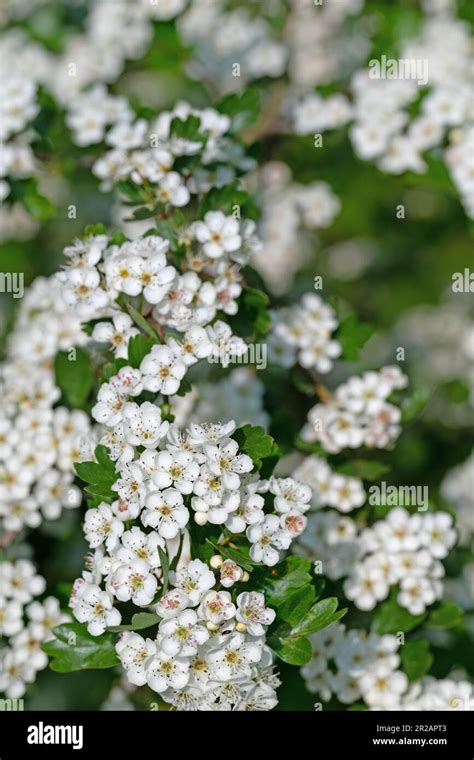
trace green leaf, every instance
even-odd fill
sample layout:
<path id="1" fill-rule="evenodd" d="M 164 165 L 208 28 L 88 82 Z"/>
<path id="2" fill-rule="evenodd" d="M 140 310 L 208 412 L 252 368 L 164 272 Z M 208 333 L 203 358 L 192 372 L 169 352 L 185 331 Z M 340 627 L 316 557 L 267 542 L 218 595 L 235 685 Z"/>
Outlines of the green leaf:
<path id="1" fill-rule="evenodd" d="M 112 471 L 99 463 L 88 461 L 75 464 L 75 471 L 79 478 L 85 482 L 100 485 L 107 485 L 115 482 L 116 478 L 115 469 Z"/>
<path id="2" fill-rule="evenodd" d="M 388 472 L 391 470 L 390 466 L 381 462 L 372 460 L 353 459 L 336 468 L 337 472 L 346 475 L 363 479 L 369 481 L 374 481 L 379 479 Z"/>
<path id="3" fill-rule="evenodd" d="M 255 339 L 256 342 L 261 341 L 267 336 L 270 327 L 269 300 L 267 295 L 261 290 L 245 287 L 238 299 L 238 310 L 237 314 L 228 318 L 228 322 L 234 333 L 244 337 Z"/>
<path id="4" fill-rule="evenodd" d="M 279 639 L 270 637 L 267 642 L 280 659 L 291 665 L 301 666 L 309 662 L 312 656 L 312 648 L 311 643 L 308 638 L 302 636 L 297 638 L 287 638 Z"/>
<path id="5" fill-rule="evenodd" d="M 232 436 L 237 442 L 241 451 L 248 455 L 253 461 L 255 468 L 260 468 L 263 458 L 270 456 L 273 450 L 274 444 L 274 439 L 266 433 L 263 427 L 247 424 L 235 430 Z"/>
<path id="6" fill-rule="evenodd" d="M 85 492 L 93 497 L 91 501 L 88 501 L 89 508 L 99 506 L 103 502 L 110 504 L 118 498 L 116 493 L 110 489 L 106 487 L 99 484 L 93 484 L 84 488 Z"/>
<path id="7" fill-rule="evenodd" d="M 413 615 L 399 605 L 396 600 L 397 592 L 392 592 L 391 596 L 377 608 L 373 619 L 372 628 L 377 634 L 391 634 L 401 632 L 409 632 L 418 626 L 426 618 L 426 613 L 418 615 Z"/>
<path id="8" fill-rule="evenodd" d="M 72 408 L 79 408 L 83 406 L 91 391 L 94 383 L 94 375 L 90 363 L 89 354 L 81 348 L 75 348 L 68 352 L 59 352 L 56 356 L 54 364 L 55 376 L 55 380 L 57 385 Z"/>
<path id="9" fill-rule="evenodd" d="M 331 597 L 320 601 L 313 605 L 309 611 L 291 631 L 291 636 L 307 636 L 316 632 L 330 625 L 338 620 L 346 614 L 347 608 L 341 609 L 336 612 L 338 604 L 337 598 Z"/>
<path id="10" fill-rule="evenodd" d="M 233 560 L 235 562 L 241 567 L 249 572 L 252 572 L 254 567 L 259 563 L 253 562 L 250 558 L 239 551 L 228 546 L 221 546 L 211 541 L 210 539 L 206 538 L 206 542 L 215 549 L 216 553 L 220 554 L 224 558 Z"/>
<path id="11" fill-rule="evenodd" d="M 143 612 L 133 614 L 131 624 L 127 624 L 111 627 L 108 630 L 113 633 L 125 631 L 135 631 L 147 629 L 159 623 L 160 617 L 154 613 Z"/>
<path id="12" fill-rule="evenodd" d="M 45 222 L 54 217 L 55 213 L 55 208 L 49 199 L 39 193 L 35 182 L 27 189 L 21 200 L 22 200 L 24 206 L 34 218 L 41 222 Z"/>
<path id="13" fill-rule="evenodd" d="M 104 367 L 102 373 L 102 378 L 103 382 L 107 382 L 118 373 L 121 368 L 129 364 L 128 360 L 123 358 L 119 358 L 114 360 L 114 362 L 107 363 Z"/>
<path id="14" fill-rule="evenodd" d="M 278 607 L 288 596 L 291 591 L 302 587 L 311 583 L 311 564 L 309 560 L 295 555 L 290 555 L 282 562 L 276 565 L 272 569 L 271 574 L 266 573 L 261 583 L 261 587 L 264 592 L 268 604 L 273 607 Z"/>
<path id="15" fill-rule="evenodd" d="M 401 406 L 401 420 L 402 424 L 407 422 L 419 416 L 425 408 L 430 398 L 430 392 L 428 388 L 419 388 L 408 398 L 404 400 Z"/>
<path id="16" fill-rule="evenodd" d="M 400 650 L 402 669 L 406 674 L 410 682 L 419 680 L 428 673 L 433 661 L 433 656 L 430 651 L 428 641 L 422 639 L 408 642 L 401 647 Z"/>
<path id="17" fill-rule="evenodd" d="M 158 546 L 158 550 L 162 572 L 162 587 L 161 596 L 167 593 L 169 582 L 169 558 L 167 553 L 163 550 L 161 546 Z"/>
<path id="18" fill-rule="evenodd" d="M 180 385 L 176 393 L 177 396 L 183 397 L 192 390 L 192 386 L 189 380 L 185 378 L 183 378 L 180 383 Z"/>
<path id="19" fill-rule="evenodd" d="M 159 342 L 159 338 L 157 333 L 150 323 L 146 319 L 146 318 L 139 313 L 131 304 L 127 303 L 126 307 L 135 324 L 141 328 L 148 336 L 154 340 L 154 342 Z"/>
<path id="20" fill-rule="evenodd" d="M 105 235 L 107 231 L 105 225 L 102 223 L 92 224 L 86 225 L 83 231 L 83 238 L 94 237 L 94 236 Z"/>
<path id="21" fill-rule="evenodd" d="M 146 202 L 147 198 L 147 194 L 145 190 L 139 187 L 130 181 L 122 181 L 117 184 L 117 189 L 137 205 Z"/>
<path id="22" fill-rule="evenodd" d="M 128 347 L 128 359 L 131 366 L 138 369 L 145 356 L 149 354 L 153 345 L 154 345 L 155 341 L 148 337 L 141 335 L 136 335 L 129 340 Z"/>
<path id="23" fill-rule="evenodd" d="M 240 212 L 240 216 L 244 218 L 257 219 L 259 211 L 251 194 L 235 183 L 218 188 L 211 189 L 204 199 L 199 211 L 201 219 L 208 211 L 215 210 L 219 210 L 228 215 L 232 215 L 237 207 Z"/>
<path id="24" fill-rule="evenodd" d="M 453 603 L 447 602 L 443 602 L 438 608 L 432 611 L 426 623 L 426 627 L 436 629 L 447 629 L 455 627 L 461 624 L 464 618 L 464 613 L 461 607 Z"/>
<path id="25" fill-rule="evenodd" d="M 219 112 L 226 114 L 232 119 L 232 123 L 230 133 L 236 133 L 254 123 L 257 119 L 260 109 L 260 92 L 255 88 L 249 88 L 239 94 L 230 94 L 225 96 L 218 102 L 216 107 Z"/>
<path id="26" fill-rule="evenodd" d="M 199 117 L 192 115 L 190 115 L 184 120 L 178 117 L 173 118 L 170 127 L 170 134 L 177 137 L 192 141 L 203 142 L 205 137 L 200 133 L 201 121 Z"/>
<path id="27" fill-rule="evenodd" d="M 109 450 L 106 446 L 98 445 L 95 449 L 94 453 L 98 463 L 110 473 L 115 475 L 115 464 L 110 458 L 109 454 Z"/>
<path id="28" fill-rule="evenodd" d="M 335 336 L 337 340 L 341 343 L 342 349 L 342 357 L 349 361 L 354 361 L 358 360 L 361 349 L 372 335 L 374 331 L 374 327 L 369 324 L 359 322 L 354 314 L 349 314 L 340 324 Z"/>
<path id="29" fill-rule="evenodd" d="M 95 638 L 89 634 L 85 626 L 79 623 L 69 623 L 57 626 L 52 630 L 56 638 L 43 644 L 43 649 L 49 657 L 53 658 L 50 667 L 53 671 L 64 673 L 88 669 L 103 669 L 115 666 L 119 661 L 114 648 L 114 638 L 109 632 Z"/>
<path id="30" fill-rule="evenodd" d="M 263 457 L 261 461 L 260 474 L 260 478 L 264 480 L 269 479 L 272 474 L 282 455 L 282 453 L 276 443 L 273 444 L 272 452 L 269 456 Z"/>
<path id="31" fill-rule="evenodd" d="M 278 612 L 279 618 L 285 621 L 292 627 L 291 636 L 300 634 L 295 634 L 296 627 L 303 621 L 315 599 L 315 591 L 314 587 L 308 584 L 290 593 L 287 597 L 278 607 Z"/>

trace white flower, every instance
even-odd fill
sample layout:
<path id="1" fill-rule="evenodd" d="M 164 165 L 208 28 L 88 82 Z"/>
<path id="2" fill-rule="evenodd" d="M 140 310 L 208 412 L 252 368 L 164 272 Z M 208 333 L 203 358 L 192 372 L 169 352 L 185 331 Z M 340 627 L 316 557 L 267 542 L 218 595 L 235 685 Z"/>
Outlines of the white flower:
<path id="1" fill-rule="evenodd" d="M 151 304 L 157 304 L 163 299 L 173 285 L 176 279 L 177 273 L 174 267 L 170 265 L 166 265 L 167 261 L 165 255 L 161 252 L 163 248 L 166 250 L 168 246 L 168 241 L 164 241 L 159 238 L 153 238 L 153 240 L 160 241 L 160 250 L 154 252 L 147 258 L 141 258 L 137 265 L 139 281 L 143 288 L 143 294 L 147 302 Z"/>
<path id="2" fill-rule="evenodd" d="M 237 490 L 240 486 L 240 475 L 249 472 L 253 469 L 253 463 L 250 457 L 244 454 L 238 454 L 239 450 L 237 442 L 231 439 L 227 442 L 223 442 L 217 445 L 206 445 L 204 448 L 207 458 L 207 466 L 212 473 L 220 477 L 224 488 L 231 490 Z"/>
<path id="3" fill-rule="evenodd" d="M 421 522 L 420 515 L 411 515 L 408 511 L 401 507 L 396 507 L 390 511 L 386 519 L 378 527 L 379 533 L 388 552 L 413 551 L 419 548 L 420 540 L 419 533 Z"/>
<path id="4" fill-rule="evenodd" d="M 147 662 L 146 669 L 146 682 L 151 689 L 159 693 L 166 691 L 168 688 L 179 689 L 183 689 L 189 681 L 189 660 L 182 658 L 172 658 L 163 651 L 159 651 Z"/>
<path id="5" fill-rule="evenodd" d="M 118 147 L 122 149 L 138 148 L 143 144 L 146 139 L 147 131 L 149 127 L 148 123 L 143 119 L 139 119 L 133 125 L 128 121 L 122 121 L 115 125 L 107 134 L 106 142 L 114 147 Z"/>
<path id="6" fill-rule="evenodd" d="M 117 491 L 120 498 L 128 503 L 129 507 L 134 504 L 143 505 L 147 490 L 147 479 L 145 470 L 138 462 L 133 462 L 123 466 L 120 470 L 120 478 L 112 485 L 112 490 Z M 138 511 L 134 516 L 138 516 Z"/>
<path id="7" fill-rule="evenodd" d="M 237 563 L 230 559 L 226 559 L 219 565 L 220 578 L 219 578 L 221 585 L 225 588 L 230 588 L 235 583 L 241 580 L 245 572 L 239 567 Z"/>
<path id="8" fill-rule="evenodd" d="M 145 665 L 147 660 L 152 656 L 156 654 L 156 644 L 150 639 L 145 640 L 138 634 L 134 632 L 124 631 L 120 636 L 115 648 L 121 662 L 127 674 L 128 681 L 137 686 L 143 686 L 146 682 L 146 674 Z"/>
<path id="9" fill-rule="evenodd" d="M 77 620 L 82 623 L 87 623 L 87 630 L 93 636 L 99 636 L 109 627 L 120 625 L 121 619 L 121 613 L 113 607 L 112 597 L 105 591 L 101 590 L 99 586 L 91 583 L 84 583 L 77 593 L 73 609 L 73 613 Z"/>
<path id="10" fill-rule="evenodd" d="M 234 431 L 236 427 L 234 420 L 231 420 L 225 424 L 215 423 L 217 424 L 205 423 L 200 424 L 194 423 L 189 426 L 188 444 L 192 446 L 201 446 L 206 443 L 215 443 L 215 444 L 231 435 Z"/>
<path id="11" fill-rule="evenodd" d="M 400 606 L 404 607 L 413 615 L 418 615 L 423 613 L 428 605 L 433 604 L 440 595 L 437 592 L 437 582 L 430 581 L 428 578 L 413 575 L 404 577 L 400 581 L 400 592 L 396 598 Z"/>
<path id="12" fill-rule="evenodd" d="M 359 609 L 366 610 L 372 610 L 378 602 L 386 598 L 388 594 L 389 584 L 380 569 L 366 565 L 357 566 L 353 577 L 347 579 L 344 584 L 344 592 L 349 599 L 353 601 Z"/>
<path id="13" fill-rule="evenodd" d="M 109 381 L 110 386 L 120 395 L 126 397 L 134 397 L 140 395 L 143 390 L 141 371 L 130 366 L 125 366 L 120 368 L 117 374 L 111 377 Z"/>
<path id="14" fill-rule="evenodd" d="M 218 592 L 216 591 L 208 591 L 202 598 L 198 610 L 199 617 L 215 625 L 218 625 L 233 618 L 235 614 L 236 610 L 235 606 L 232 602 L 230 593 L 225 591 Z"/>
<path id="15" fill-rule="evenodd" d="M 232 334 L 232 330 L 228 324 L 218 320 L 212 326 L 207 326 L 207 334 L 212 345 L 212 349 L 209 355 L 215 361 L 221 363 L 224 368 L 231 362 L 242 356 L 247 352 L 248 348 L 247 344 L 240 338 Z"/>
<path id="16" fill-rule="evenodd" d="M 288 532 L 293 539 L 302 534 L 306 528 L 307 524 L 307 518 L 298 511 L 296 510 L 292 510 L 281 515 L 280 520 L 280 524 L 283 530 Z"/>
<path id="17" fill-rule="evenodd" d="M 281 513 L 285 513 L 291 510 L 303 513 L 309 509 L 312 492 L 309 486 L 298 482 L 292 478 L 271 478 L 269 485 L 270 492 L 275 495 L 274 505 L 277 512 Z"/>
<path id="18" fill-rule="evenodd" d="M 273 622 L 276 616 L 275 611 L 265 606 L 265 598 L 264 594 L 257 592 L 243 592 L 237 598 L 237 608 L 236 619 L 241 623 L 245 625 L 249 634 L 253 636 L 263 636 L 265 633 L 265 628 Z"/>
<path id="19" fill-rule="evenodd" d="M 225 524 L 231 533 L 240 533 L 244 532 L 248 525 L 258 523 L 263 521 L 265 515 L 263 510 L 264 504 L 264 498 L 259 494 L 255 493 L 252 487 L 249 486 L 242 489 L 240 503 L 238 507 L 234 512 L 230 513 Z"/>
<path id="20" fill-rule="evenodd" d="M 341 344 L 337 341 L 318 338 L 305 348 L 298 352 L 298 360 L 302 367 L 309 368 L 314 368 L 318 373 L 325 374 L 330 372 L 333 367 L 333 359 L 339 357 L 342 351 Z"/>
<path id="21" fill-rule="evenodd" d="M 134 559 L 128 564 L 124 564 L 115 569 L 109 581 L 110 586 L 113 590 L 114 594 L 118 600 L 123 602 L 131 600 L 139 607 L 145 607 L 152 603 L 157 587 L 157 579 L 152 573 L 152 569 L 146 560 L 138 559 Z"/>
<path id="22" fill-rule="evenodd" d="M 186 567 L 180 569 L 176 572 L 170 573 L 170 580 L 173 585 L 185 592 L 192 605 L 198 605 L 204 593 L 213 587 L 216 582 L 215 576 L 206 564 L 198 559 L 190 561 Z"/>
<path id="23" fill-rule="evenodd" d="M 48 597 L 42 602 L 33 601 L 29 604 L 26 609 L 27 614 L 31 622 L 32 629 L 38 632 L 39 637 L 42 641 L 46 641 L 55 637 L 51 630 L 61 623 L 69 621 L 69 616 L 61 612 L 59 601 L 54 597 Z"/>
<path id="24" fill-rule="evenodd" d="M 141 518 L 144 525 L 154 527 L 163 538 L 170 539 L 178 535 L 179 531 L 185 527 L 189 520 L 189 513 L 183 502 L 183 496 L 179 491 L 173 488 L 169 488 L 165 490 L 151 493 L 146 500 L 146 507 L 142 513 Z"/>
<path id="25" fill-rule="evenodd" d="M 427 514 L 423 516 L 420 532 L 420 543 L 428 549 L 432 556 L 438 559 L 443 559 L 456 542 L 456 532 L 453 528 L 453 519 L 447 512 L 435 512 L 437 513 Z"/>
<path id="26" fill-rule="evenodd" d="M 132 336 L 139 334 L 139 330 L 133 326 L 133 322 L 130 316 L 121 312 L 118 312 L 112 316 L 112 322 L 100 322 L 95 324 L 92 334 L 92 340 L 102 343 L 110 343 L 113 351 L 117 358 L 127 358 L 128 354 L 128 342 Z"/>
<path id="27" fill-rule="evenodd" d="M 267 515 L 263 522 L 252 525 L 247 528 L 246 534 L 248 539 L 252 545 L 250 549 L 250 557 L 256 562 L 261 562 L 268 566 L 273 566 L 278 562 L 280 557 L 279 550 L 288 549 L 291 542 L 291 534 L 281 528 L 279 518 L 275 515 Z"/>
<path id="28" fill-rule="evenodd" d="M 168 619 L 176 616 L 183 610 L 190 606 L 190 600 L 187 594 L 180 589 L 172 589 L 162 596 L 155 609 L 157 614 L 164 619 Z"/>
<path id="29" fill-rule="evenodd" d="M 155 448 L 157 444 L 166 434 L 169 428 L 169 422 L 161 420 L 161 411 L 159 407 L 149 402 L 145 402 L 141 405 L 131 402 L 125 405 L 122 412 L 122 417 L 124 429 L 124 433 L 126 441 L 133 446 L 143 446 L 146 448 Z"/>
<path id="30" fill-rule="evenodd" d="M 195 325 L 185 332 L 182 342 L 179 342 L 173 338 L 168 339 L 168 344 L 177 357 L 183 361 L 188 366 L 196 363 L 199 359 L 207 357 L 213 348 L 205 329 L 199 326 Z"/>
<path id="31" fill-rule="evenodd" d="M 241 246 L 242 242 L 239 232 L 239 223 L 234 217 L 226 216 L 220 211 L 210 211 L 206 213 L 203 222 L 196 222 L 193 226 L 194 232 L 198 241 L 203 244 L 204 253 L 210 258 L 214 259 L 223 256 L 225 253 L 237 251 Z"/>
<path id="32" fill-rule="evenodd" d="M 41 632 L 39 628 L 29 625 L 10 639 L 13 647 L 19 654 L 19 659 L 26 661 L 33 666 L 35 670 L 42 670 L 47 666 L 48 658 L 46 654 L 41 648 L 43 641 L 41 637 Z"/>
<path id="33" fill-rule="evenodd" d="M 174 171 L 170 171 L 163 177 L 159 180 L 156 194 L 159 202 L 165 204 L 169 204 L 175 207 L 183 207 L 190 201 L 190 195 L 189 191 L 184 184 L 181 175 Z"/>
<path id="34" fill-rule="evenodd" d="M 155 532 L 145 534 L 139 527 L 135 526 L 121 535 L 121 545 L 116 551 L 115 556 L 120 562 L 129 563 L 136 559 L 145 560 L 153 569 L 157 569 L 161 564 L 158 550 L 158 546 L 165 549 L 165 543 L 161 536 Z"/>
<path id="35" fill-rule="evenodd" d="M 359 679 L 359 684 L 364 701 L 370 706 L 380 709 L 394 709 L 398 707 L 401 695 L 405 692 L 408 686 L 408 680 L 406 675 L 399 671 L 394 671 L 385 665 L 380 664 L 373 669 L 363 673 Z"/>
<path id="36" fill-rule="evenodd" d="M 159 628 L 159 632 L 161 636 L 159 648 L 168 655 L 174 657 L 179 655 L 187 657 L 196 654 L 199 647 L 203 645 L 209 638 L 209 633 L 206 627 L 198 622 L 198 618 L 195 610 L 186 610 L 178 615 L 170 619 L 161 621 Z"/>
<path id="37" fill-rule="evenodd" d="M 239 504 L 240 496 L 238 491 L 226 491 L 222 479 L 211 471 L 207 465 L 203 465 L 200 470 L 199 478 L 194 483 L 193 490 L 196 495 L 191 498 L 191 505 L 195 512 L 205 514 L 210 522 L 217 525 L 225 523 L 230 513 L 236 510 Z"/>
<path id="38" fill-rule="evenodd" d="M 124 529 L 123 523 L 115 517 L 109 505 L 103 502 L 96 508 L 90 509 L 85 513 L 84 529 L 85 537 L 91 548 L 96 548 L 104 543 L 108 551 L 112 551 L 117 546 L 119 539 Z"/>
<path id="39" fill-rule="evenodd" d="M 5 561 L 0 564 L 0 596 L 15 600 L 23 604 L 30 602 L 33 597 L 39 595 L 45 590 L 46 584 L 45 580 L 42 576 L 37 575 L 33 564 L 28 560 L 21 559 L 14 562 Z"/>
<path id="40" fill-rule="evenodd" d="M 115 427 L 121 421 L 122 415 L 122 410 L 127 402 L 127 397 L 119 392 L 111 383 L 104 383 L 100 388 L 97 397 L 97 402 L 92 409 L 92 417 L 98 422 L 109 427 Z"/>
<path id="41" fill-rule="evenodd" d="M 113 290 L 126 293 L 127 295 L 136 296 L 142 292 L 142 284 L 140 280 L 140 267 L 142 260 L 140 256 L 134 255 L 129 255 L 125 253 L 121 253 L 117 255 L 110 256 L 104 265 L 104 270 L 108 287 Z"/>
<path id="42" fill-rule="evenodd" d="M 0 690 L 5 693 L 8 698 L 16 699 L 22 697 L 26 690 L 26 684 L 34 682 L 36 671 L 32 663 L 25 659 L 20 650 L 4 647 L 0 653 Z"/>
<path id="43" fill-rule="evenodd" d="M 100 276 L 98 272 L 95 268 L 87 267 L 89 268 L 72 268 L 58 275 L 63 281 L 64 286 L 62 290 L 63 297 L 66 303 L 73 307 L 75 311 L 80 318 L 85 320 L 96 316 L 98 311 L 105 307 L 108 304 L 109 298 L 107 294 L 100 286 Z"/>
<path id="44" fill-rule="evenodd" d="M 250 677 L 252 670 L 252 665 L 259 662 L 262 656 L 262 643 L 248 640 L 242 633 L 233 633 L 222 647 L 212 651 L 207 656 L 211 676 L 215 678 L 219 681 L 228 681 L 237 678 Z"/>
<path id="45" fill-rule="evenodd" d="M 182 494 L 190 494 L 193 489 L 193 485 L 199 474 L 199 467 L 192 454 L 185 451 L 172 452 L 166 451 L 161 451 L 156 454 L 155 467 L 152 477 L 152 481 L 160 490 L 168 487 L 172 485 Z"/>
<path id="46" fill-rule="evenodd" d="M 4 597 L 0 597 L 0 636 L 12 636 L 21 630 L 23 626 L 23 608 L 21 603 L 16 600 L 8 600 Z"/>
<path id="47" fill-rule="evenodd" d="M 140 366 L 140 369 L 143 375 L 143 385 L 145 389 L 154 392 L 160 392 L 165 395 L 172 395 L 176 393 L 180 386 L 180 382 L 186 373 L 186 367 L 185 363 L 176 357 L 168 346 L 160 345 L 154 345 L 151 351 L 143 360 Z"/>
<path id="48" fill-rule="evenodd" d="M 325 498 L 325 502 L 329 506 L 333 507 L 344 513 L 349 512 L 356 508 L 361 506 L 365 502 L 366 494 L 363 488 L 362 481 L 356 478 L 333 473 L 329 479 L 327 496 Z"/>

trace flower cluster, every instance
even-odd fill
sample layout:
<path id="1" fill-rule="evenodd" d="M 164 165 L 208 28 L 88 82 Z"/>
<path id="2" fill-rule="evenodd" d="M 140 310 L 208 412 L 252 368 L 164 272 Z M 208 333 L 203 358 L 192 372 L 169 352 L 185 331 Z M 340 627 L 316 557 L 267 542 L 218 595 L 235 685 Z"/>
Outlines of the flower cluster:
<path id="1" fill-rule="evenodd" d="M 214 186 L 219 187 L 232 181 L 236 175 L 234 167 L 247 169 L 254 165 L 252 161 L 245 158 L 239 146 L 226 135 L 232 125 L 230 117 L 211 108 L 196 109 L 186 102 L 178 102 L 172 111 L 162 111 L 154 121 L 148 122 L 142 118 L 133 122 L 131 113 L 124 102 L 115 99 L 111 102 L 116 115 L 114 127 L 108 131 L 104 141 L 112 148 L 94 163 L 93 171 L 102 181 L 105 190 L 115 183 L 129 179 L 138 186 L 154 186 L 154 197 L 159 204 L 179 208 L 188 205 L 192 193 L 207 191 Z M 101 106 L 102 116 L 97 117 L 101 122 L 109 121 L 107 103 Z M 88 124 L 84 121 L 83 130 L 88 128 Z M 87 139 L 82 130 L 81 140 Z M 175 163 L 179 163 L 179 169 L 174 168 Z M 101 127 L 100 136 L 104 133 Z"/>
<path id="2" fill-rule="evenodd" d="M 311 636 L 312 659 L 300 669 L 307 689 L 327 701 L 334 697 L 345 706 L 361 700 L 372 710 L 472 710 L 474 706 L 473 688 L 469 682 L 462 680 L 438 679 L 427 677 L 413 684 L 409 683 L 406 674 L 399 669 L 401 662 L 400 655 L 404 646 L 397 635 L 379 635 L 356 629 L 348 629 L 342 624 L 336 623 L 328 628 Z"/>
<path id="3" fill-rule="evenodd" d="M 105 235 L 92 235 L 65 249 L 70 264 L 58 276 L 62 286 L 63 297 L 83 320 L 106 318 L 112 319 L 113 325 L 109 329 L 102 325 L 95 331 L 94 338 L 109 343 L 124 352 L 133 333 L 131 322 L 124 320 L 115 301 L 122 294 L 129 297 L 142 296 L 142 311 L 160 325 L 189 334 L 181 346 L 173 339 L 168 342 L 168 347 L 183 357 L 187 366 L 206 355 L 205 348 L 209 343 L 202 330 L 193 333 L 192 329 L 210 324 L 219 310 L 228 315 L 238 311 L 237 300 L 242 291 L 240 268 L 247 258 L 248 248 L 254 235 L 254 225 L 250 222 L 242 222 L 219 211 L 208 211 L 203 220 L 194 222 L 183 228 L 180 241 L 181 260 L 179 265 L 173 257 L 172 241 L 151 232 L 142 237 L 116 244 Z M 218 349 L 242 351 L 242 345 L 232 336 L 230 327 L 218 321 L 208 331 Z"/>
<path id="4" fill-rule="evenodd" d="M 265 643 L 265 630 L 275 617 L 275 612 L 265 606 L 264 594 L 254 592 L 242 592 L 233 600 L 230 592 L 216 589 L 218 582 L 209 567 L 199 560 L 192 560 L 171 575 L 172 589 L 163 596 L 156 607 L 160 620 L 155 639 L 145 638 L 135 632 L 124 632 L 115 648 L 129 681 L 138 686 L 146 684 L 167 702 L 180 710 L 269 710 L 277 704 L 275 688 L 280 683 L 272 671 L 272 655 Z"/>
<path id="5" fill-rule="evenodd" d="M 6 531 L 17 533 L 24 527 L 36 528 L 44 519 L 57 519 L 64 508 L 77 508 L 81 503 L 81 492 L 74 484 L 73 466 L 88 452 L 82 449 L 82 440 L 90 434 L 91 423 L 86 412 L 56 406 L 62 394 L 56 384 L 52 363 L 58 350 L 69 351 L 74 346 L 84 345 L 88 338 L 82 331 L 79 319 L 66 305 L 54 280 L 38 279 L 22 300 L 14 330 L 9 338 L 7 358 L 2 367 L 0 377 L 2 419 L 0 423 L 0 526 Z"/>
<path id="6" fill-rule="evenodd" d="M 280 161 L 273 161 L 263 165 L 252 179 L 259 196 L 262 212 L 259 229 L 263 244 L 260 249 L 253 251 L 252 262 L 272 292 L 281 293 L 290 286 L 292 277 L 304 261 L 306 249 L 305 236 L 309 238 L 311 232 L 329 227 L 340 210 L 340 202 L 327 183 L 320 181 L 304 185 L 296 182 L 292 179 L 289 167 Z M 314 233 L 310 240 L 311 247 L 316 244 Z"/>
<path id="7" fill-rule="evenodd" d="M 424 65 L 424 76 L 417 78 L 400 73 L 386 78 L 373 76 L 369 66 L 356 72 L 351 81 L 352 103 L 341 95 L 333 95 L 325 99 L 314 93 L 307 95 L 294 106 L 295 130 L 302 135 L 340 127 L 353 120 L 349 133 L 356 155 L 365 160 L 375 160 L 382 171 L 393 174 L 408 172 L 424 173 L 428 167 L 423 155 L 437 146 L 445 147 L 446 137 L 450 140 L 444 157 L 467 213 L 471 218 L 474 214 L 473 196 L 472 157 L 473 132 L 471 124 L 469 82 L 468 78 L 470 39 L 468 24 L 443 13 L 427 20 L 418 39 L 405 43 L 394 65 L 401 68 L 406 62 L 414 66 Z M 415 103 L 419 105 L 418 114 L 412 119 L 409 112 Z"/>
<path id="8" fill-rule="evenodd" d="M 440 560 L 445 558 L 456 539 L 452 518 L 446 511 L 422 514 L 411 514 L 404 508 L 398 507 L 391 510 L 386 518 L 363 530 L 359 537 L 362 556 L 355 566 L 352 575 L 344 583 L 344 593 L 359 609 L 370 610 L 387 597 L 391 586 L 399 586 L 397 601 L 413 615 L 419 615 L 430 605 L 442 597 L 443 587 L 441 580 L 446 572 Z"/>
<path id="9" fill-rule="evenodd" d="M 41 72 L 41 56 L 34 47 L 30 56 L 22 57 L 24 41 L 22 34 L 8 34 L 0 39 L 0 193 L 0 202 L 10 194 L 10 186 L 6 178 L 21 179 L 29 177 L 35 172 L 35 160 L 31 145 L 32 133 L 27 130 L 39 109 L 36 96 L 36 78 Z M 30 66 L 33 67 L 34 75 L 30 72 Z"/>
<path id="10" fill-rule="evenodd" d="M 36 573 L 34 565 L 28 560 L 22 559 L 13 562 L 5 561 L 0 564 L 0 636 L 6 644 L 0 650 L 0 692 L 4 692 L 9 698 L 16 699 L 22 697 L 28 685 L 34 681 L 38 672 L 47 666 L 48 658 L 41 648 L 43 643 L 53 638 L 52 627 L 70 619 L 67 615 L 61 613 L 58 600 L 53 597 L 48 597 L 42 602 L 33 599 L 44 592 L 46 585 L 45 579 Z"/>
<path id="11" fill-rule="evenodd" d="M 179 18 L 177 23 L 182 39 L 188 44 L 192 44 L 194 49 L 192 63 L 189 67 L 189 75 L 196 79 L 211 80 L 221 92 L 232 90 L 246 82 L 263 77 L 277 78 L 283 74 L 286 66 L 287 52 L 285 45 L 273 38 L 270 24 L 260 15 L 256 18 L 250 10 L 242 7 L 230 10 L 226 8 L 225 0 L 193 0 L 184 14 Z M 240 62 L 237 76 L 231 62 Z"/>
<path id="12" fill-rule="evenodd" d="M 350 704 L 361 699 L 372 709 L 399 709 L 401 697 L 408 689 L 408 677 L 400 670 L 399 641 L 396 635 L 379 635 L 356 629 L 347 629 L 345 625 L 337 623 L 311 637 L 312 649 L 312 659 L 300 669 L 307 689 L 311 692 L 319 695 L 324 701 L 329 701 L 333 695 L 343 704 Z"/>
<path id="13" fill-rule="evenodd" d="M 306 293 L 298 305 L 283 309 L 274 313 L 269 345 L 271 359 L 277 364 L 284 367 L 290 367 L 297 363 L 307 369 L 323 374 L 329 373 L 333 366 L 333 360 L 341 354 L 341 344 L 332 338 L 332 333 L 337 329 L 338 325 L 334 310 L 317 295 L 312 293 Z"/>
<path id="14" fill-rule="evenodd" d="M 361 479 L 333 471 L 326 459 L 313 455 L 305 458 L 293 473 L 297 479 L 309 485 L 312 491 L 312 507 L 319 509 L 326 507 L 330 507 L 342 513 L 348 513 L 360 507 L 365 503 L 366 495 Z"/>
<path id="15" fill-rule="evenodd" d="M 327 453 L 337 453 L 346 448 L 358 448 L 364 445 L 368 447 L 387 448 L 396 440 L 400 432 L 400 424 L 401 414 L 399 408 L 387 400 L 394 391 L 406 387 L 407 379 L 397 366 L 383 367 L 379 372 L 367 372 L 361 377 L 352 377 L 346 382 L 338 386 L 331 398 L 314 406 L 308 414 L 308 421 L 301 431 L 302 438 L 309 442 L 319 441 Z"/>

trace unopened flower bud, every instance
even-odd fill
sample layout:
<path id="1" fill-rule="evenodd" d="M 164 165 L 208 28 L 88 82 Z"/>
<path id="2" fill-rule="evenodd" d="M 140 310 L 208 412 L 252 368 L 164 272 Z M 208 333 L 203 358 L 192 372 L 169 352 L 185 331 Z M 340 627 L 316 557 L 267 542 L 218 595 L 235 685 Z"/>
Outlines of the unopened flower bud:
<path id="1" fill-rule="evenodd" d="M 222 565 L 223 561 L 223 559 L 221 555 L 216 554 L 211 557 L 210 561 L 210 565 L 213 569 L 217 569 Z"/>
<path id="2" fill-rule="evenodd" d="M 208 521 L 208 517 L 207 513 L 203 512 L 196 512 L 194 518 L 195 521 L 197 525 L 204 526 Z"/>

